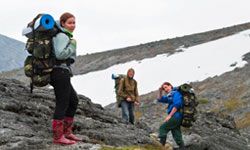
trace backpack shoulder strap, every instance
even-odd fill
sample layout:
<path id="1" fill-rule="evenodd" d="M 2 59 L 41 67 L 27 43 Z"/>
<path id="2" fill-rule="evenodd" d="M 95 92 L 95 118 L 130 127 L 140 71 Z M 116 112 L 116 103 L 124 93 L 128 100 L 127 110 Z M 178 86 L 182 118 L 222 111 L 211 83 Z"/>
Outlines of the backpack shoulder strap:
<path id="1" fill-rule="evenodd" d="M 28 27 L 30 27 L 34 28 L 34 25 L 37 19 L 42 16 L 42 14 L 38 14 L 29 24 L 28 22 Z"/>
<path id="2" fill-rule="evenodd" d="M 125 84 L 125 78 L 124 77 L 120 77 L 121 79 L 119 80 L 123 83 L 123 87 Z"/>
<path id="3" fill-rule="evenodd" d="M 137 85 L 137 81 L 134 79 L 133 79 L 135 83 L 136 87 Z"/>

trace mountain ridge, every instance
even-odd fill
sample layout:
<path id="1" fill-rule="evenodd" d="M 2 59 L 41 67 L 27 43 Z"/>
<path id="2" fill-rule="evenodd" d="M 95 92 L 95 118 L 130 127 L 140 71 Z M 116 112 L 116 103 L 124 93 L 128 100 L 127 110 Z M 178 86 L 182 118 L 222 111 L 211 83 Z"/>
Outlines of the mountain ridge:
<path id="1" fill-rule="evenodd" d="M 174 51 L 181 47 L 185 48 L 197 45 L 204 43 L 222 38 L 245 30 L 250 29 L 250 23 L 241 24 L 232 26 L 219 29 L 212 30 L 200 33 L 190 34 L 192 35 L 187 35 L 170 39 L 161 40 L 144 44 L 117 49 L 108 51 L 89 54 L 82 56 L 78 56 L 76 62 L 73 66 L 73 71 L 75 75 L 84 74 L 93 71 L 103 70 L 113 65 L 124 63 L 135 60 L 139 61 L 146 58 L 151 58 L 157 55 L 167 53 L 170 55 L 179 51 Z"/>
<path id="2" fill-rule="evenodd" d="M 23 67 L 24 60 L 27 55 L 27 54 L 24 49 L 25 45 L 24 43 L 19 41 L 12 38 L 6 37 L 8 36 L 2 35 L 0 33 L 0 49 L 1 53 L 0 66 L 0 72 L 5 71 L 9 71 L 14 69 Z"/>
<path id="3" fill-rule="evenodd" d="M 249 29 L 250 29 L 250 23 L 245 23 L 243 24 L 235 25 L 230 27 L 226 27 L 219 29 L 188 35 L 183 36 L 170 39 L 162 40 L 148 43 L 134 46 L 101 52 L 91 54 L 87 54 L 82 56 L 77 56 L 76 63 L 72 66 L 73 74 L 76 75 L 85 74 L 89 72 L 101 70 L 105 69 L 113 65 L 128 62 L 134 60 L 141 60 L 145 58 L 151 58 L 157 55 L 165 53 L 169 55 L 173 54 L 177 52 L 181 51 L 181 46 L 188 47 L 204 43 L 221 38 Z M 23 68 L 17 69 L 10 71 L 0 73 L 0 77 L 5 78 L 13 78 L 28 83 L 28 78 L 24 76 Z M 177 48 L 180 48 L 179 51 L 176 51 Z"/>

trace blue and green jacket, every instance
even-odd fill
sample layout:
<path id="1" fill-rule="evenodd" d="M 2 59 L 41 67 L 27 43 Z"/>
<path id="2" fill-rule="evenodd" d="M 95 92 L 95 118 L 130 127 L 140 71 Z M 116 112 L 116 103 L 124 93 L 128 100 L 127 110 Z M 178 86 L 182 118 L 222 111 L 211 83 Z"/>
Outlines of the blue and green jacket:
<path id="1" fill-rule="evenodd" d="M 166 95 L 163 95 L 159 100 L 158 98 L 158 102 L 165 103 L 169 104 L 168 105 L 167 111 L 166 109 L 167 114 L 171 114 L 170 113 L 175 106 L 177 108 L 177 112 L 174 113 L 173 117 L 177 119 L 182 119 L 183 115 L 180 111 L 181 108 L 183 108 L 183 97 L 181 93 L 175 88 L 173 88 L 173 90 Z"/>

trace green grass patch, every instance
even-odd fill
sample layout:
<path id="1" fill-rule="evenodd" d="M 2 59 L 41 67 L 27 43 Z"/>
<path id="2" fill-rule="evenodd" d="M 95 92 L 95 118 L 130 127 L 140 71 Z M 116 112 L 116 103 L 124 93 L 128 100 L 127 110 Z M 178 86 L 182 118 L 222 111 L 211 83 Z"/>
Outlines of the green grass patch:
<path id="1" fill-rule="evenodd" d="M 139 120 L 142 116 L 143 115 L 141 111 L 136 110 L 135 113 L 135 120 Z"/>
<path id="2" fill-rule="evenodd" d="M 236 120 L 235 123 L 236 123 L 236 127 L 239 129 L 242 129 L 250 126 L 250 112 L 249 112 L 245 114 L 244 117 L 241 118 Z"/>
<path id="3" fill-rule="evenodd" d="M 101 150 L 163 150 L 163 147 L 159 145 L 160 146 L 156 145 L 144 145 L 140 146 L 131 146 L 117 147 L 103 146 Z"/>
<path id="4" fill-rule="evenodd" d="M 209 102 L 209 100 L 205 98 L 198 98 L 199 105 L 200 104 L 208 104 Z"/>
<path id="5" fill-rule="evenodd" d="M 242 106 L 242 102 L 240 100 L 236 99 L 232 99 L 224 101 L 224 106 L 227 111 L 232 111 L 236 110 L 236 109 L 241 107 Z"/>

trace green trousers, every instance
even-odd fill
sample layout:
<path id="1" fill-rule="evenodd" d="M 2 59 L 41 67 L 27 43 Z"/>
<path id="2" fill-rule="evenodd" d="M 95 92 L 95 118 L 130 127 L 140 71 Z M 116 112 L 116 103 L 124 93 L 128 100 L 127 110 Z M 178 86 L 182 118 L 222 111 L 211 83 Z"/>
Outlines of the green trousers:
<path id="1" fill-rule="evenodd" d="M 162 141 L 164 138 L 164 141 L 167 137 L 168 132 L 171 131 L 173 137 L 177 145 L 184 145 L 184 143 L 182 137 L 181 128 L 180 130 L 181 123 L 181 119 L 175 119 L 173 116 L 172 118 L 168 120 L 170 121 L 165 122 L 160 126 L 159 133 L 159 137 Z"/>

